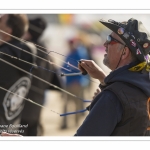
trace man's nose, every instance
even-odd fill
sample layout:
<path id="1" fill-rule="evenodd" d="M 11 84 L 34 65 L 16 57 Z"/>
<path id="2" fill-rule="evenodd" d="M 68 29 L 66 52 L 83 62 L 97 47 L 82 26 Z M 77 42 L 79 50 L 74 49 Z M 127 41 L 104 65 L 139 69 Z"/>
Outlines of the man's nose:
<path id="1" fill-rule="evenodd" d="M 109 45 L 105 42 L 103 45 L 106 47 Z"/>

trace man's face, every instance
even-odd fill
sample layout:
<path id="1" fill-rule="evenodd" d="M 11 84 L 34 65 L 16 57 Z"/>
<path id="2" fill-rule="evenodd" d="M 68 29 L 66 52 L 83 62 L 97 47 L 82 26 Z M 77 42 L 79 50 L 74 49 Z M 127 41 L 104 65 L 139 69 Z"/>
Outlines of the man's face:
<path id="1" fill-rule="evenodd" d="M 3 15 L 0 19 L 0 30 L 1 30 L 10 34 L 10 29 L 7 25 L 8 15 Z M 4 33 L 0 32 L 0 39 L 1 41 L 1 39 L 5 41 L 10 41 L 7 39 L 10 39 L 10 36 Z M 1 44 L 4 42 L 0 41 L 0 46 Z"/>
<path id="2" fill-rule="evenodd" d="M 104 44 L 105 48 L 106 46 L 106 55 L 105 53 L 103 61 L 104 65 L 105 65 L 112 70 L 116 69 L 117 66 L 121 56 L 123 48 L 124 48 L 124 45 L 123 45 L 119 43 L 114 41 L 115 42 L 110 42 L 109 44 L 105 43 Z M 111 35 L 113 38 L 123 43 L 121 39 L 118 35 L 113 32 L 112 31 Z"/>

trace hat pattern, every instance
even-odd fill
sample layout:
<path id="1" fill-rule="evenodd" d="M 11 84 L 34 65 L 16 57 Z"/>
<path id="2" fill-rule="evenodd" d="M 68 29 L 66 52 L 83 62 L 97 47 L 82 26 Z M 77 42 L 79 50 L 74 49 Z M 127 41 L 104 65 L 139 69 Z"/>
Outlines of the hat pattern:
<path id="1" fill-rule="evenodd" d="M 150 36 L 148 32 L 143 25 L 142 22 L 132 18 L 127 21 L 129 22 L 122 22 L 124 23 L 117 22 L 111 19 L 108 20 L 108 22 L 103 20 L 100 20 L 101 23 L 117 34 L 126 44 L 129 49 L 130 49 L 134 56 L 136 56 L 140 62 L 147 61 L 147 54 L 149 54 L 150 50 Z"/>

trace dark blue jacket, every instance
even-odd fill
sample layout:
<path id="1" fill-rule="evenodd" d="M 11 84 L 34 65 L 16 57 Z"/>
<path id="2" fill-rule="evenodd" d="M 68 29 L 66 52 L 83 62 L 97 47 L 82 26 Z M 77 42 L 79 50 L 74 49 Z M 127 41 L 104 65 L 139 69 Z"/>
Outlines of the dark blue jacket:
<path id="1" fill-rule="evenodd" d="M 123 112 L 123 109 L 121 104 L 117 96 L 112 92 L 108 90 L 105 90 L 100 93 L 94 100 L 91 105 L 90 108 L 92 108 L 89 114 L 86 118 L 81 126 L 80 126 L 75 135 L 78 136 L 109 136 L 114 130 L 116 126 L 121 120 Z M 111 72 L 105 79 L 106 86 L 114 82 L 125 82 L 130 84 L 141 89 L 145 95 L 150 96 L 150 82 L 148 73 L 144 74 L 139 72 L 134 72 L 127 70 L 138 63 L 136 62 L 130 64 Z"/>

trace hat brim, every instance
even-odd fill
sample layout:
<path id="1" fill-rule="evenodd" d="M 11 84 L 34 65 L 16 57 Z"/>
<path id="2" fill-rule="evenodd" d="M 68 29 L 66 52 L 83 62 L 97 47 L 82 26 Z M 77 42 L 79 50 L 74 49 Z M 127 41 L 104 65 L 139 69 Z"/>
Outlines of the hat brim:
<path id="1" fill-rule="evenodd" d="M 117 33 L 118 29 L 118 25 L 114 24 L 110 22 L 108 22 L 104 20 L 101 19 L 99 22 L 103 24 L 105 26 L 114 32 Z"/>

